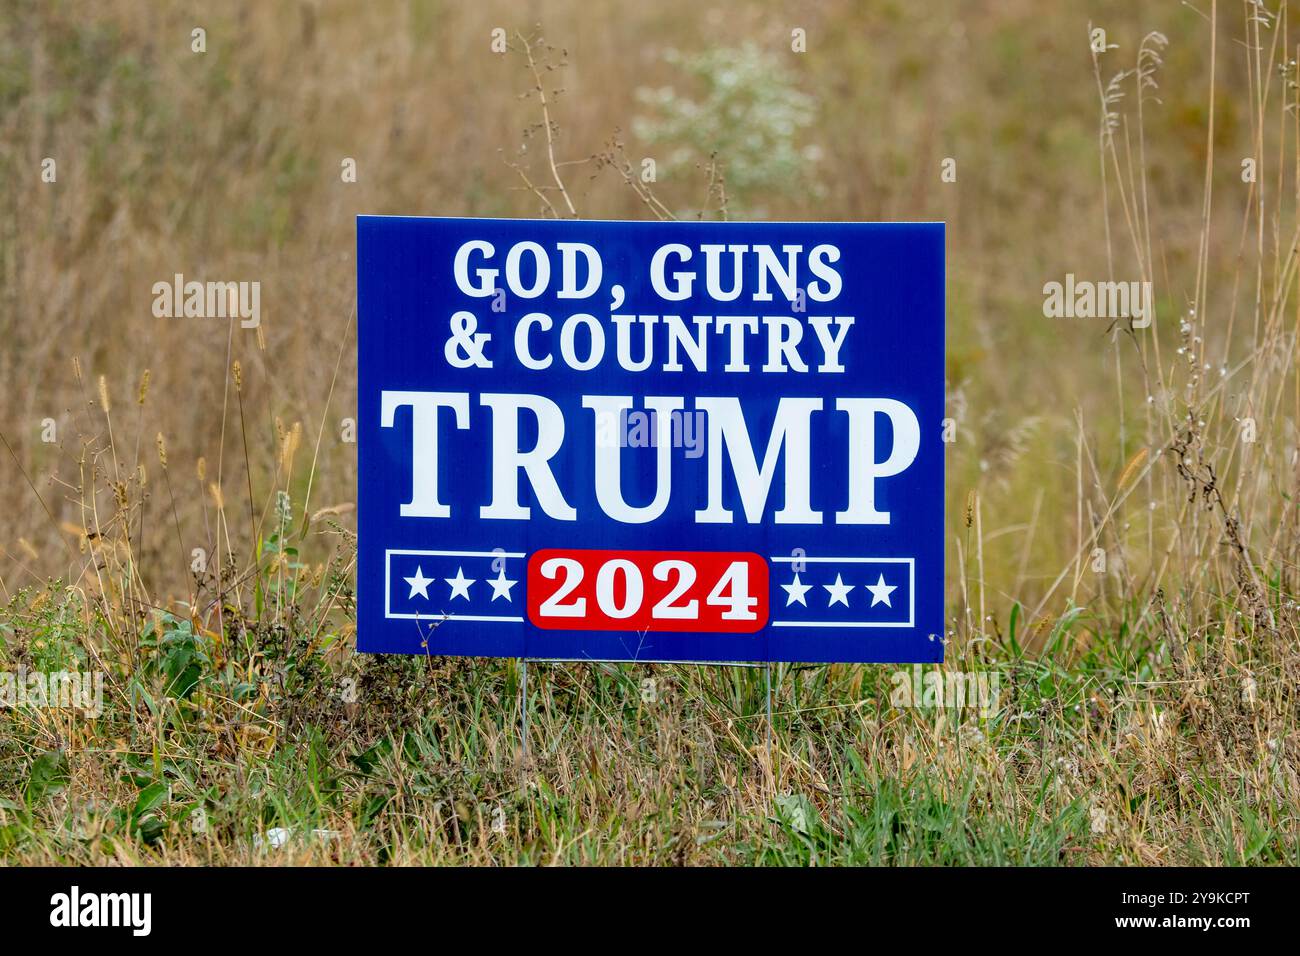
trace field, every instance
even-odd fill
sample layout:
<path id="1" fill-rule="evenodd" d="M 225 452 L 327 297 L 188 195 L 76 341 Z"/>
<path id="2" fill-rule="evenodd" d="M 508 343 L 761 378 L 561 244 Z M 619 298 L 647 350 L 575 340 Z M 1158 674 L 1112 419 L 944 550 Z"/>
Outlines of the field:
<path id="1" fill-rule="evenodd" d="M 549 3 L 303 0 L 299 3 L 0 0 L 0 669 L 11 695 L 28 675 L 98 674 L 103 707 L 0 706 L 0 861 L 9 864 L 814 864 L 1300 864 L 1300 292 L 1300 25 L 1284 2 L 1067 2 Z M 536 663 L 527 668 L 527 748 L 521 746 L 521 666 L 513 660 L 369 656 L 355 653 L 355 216 L 374 215 L 946 221 L 948 240 L 947 661 L 941 666 L 787 665 L 759 668 Z M 176 277 L 260 282 L 257 325 L 159 315 L 155 285 Z M 1049 283 L 1151 283 L 1149 319 L 1048 315 Z"/>

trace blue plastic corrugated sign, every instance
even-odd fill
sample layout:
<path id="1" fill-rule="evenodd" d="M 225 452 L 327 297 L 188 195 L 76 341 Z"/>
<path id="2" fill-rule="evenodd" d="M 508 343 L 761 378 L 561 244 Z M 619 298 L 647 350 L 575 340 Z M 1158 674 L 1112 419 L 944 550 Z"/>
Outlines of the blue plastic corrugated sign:
<path id="1" fill-rule="evenodd" d="M 944 232 L 942 224 L 625 222 L 372 217 L 358 219 L 359 373 L 358 648 L 374 652 L 603 660 L 928 662 L 942 660 L 944 559 Z"/>

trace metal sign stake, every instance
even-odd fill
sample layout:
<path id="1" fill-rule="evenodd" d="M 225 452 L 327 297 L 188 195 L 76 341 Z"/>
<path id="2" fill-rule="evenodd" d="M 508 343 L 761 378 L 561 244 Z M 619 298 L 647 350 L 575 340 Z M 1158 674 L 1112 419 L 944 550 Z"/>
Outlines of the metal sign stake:
<path id="1" fill-rule="evenodd" d="M 766 704 L 766 744 L 768 776 L 774 789 L 775 786 L 775 776 L 772 751 L 772 739 L 773 735 L 772 712 L 771 662 L 765 662 L 764 672 L 765 676 Z"/>
<path id="2" fill-rule="evenodd" d="M 520 710 L 522 755 L 524 762 L 528 761 L 528 713 L 527 690 L 527 658 L 520 658 L 520 665 L 521 680 L 520 685 Z"/>

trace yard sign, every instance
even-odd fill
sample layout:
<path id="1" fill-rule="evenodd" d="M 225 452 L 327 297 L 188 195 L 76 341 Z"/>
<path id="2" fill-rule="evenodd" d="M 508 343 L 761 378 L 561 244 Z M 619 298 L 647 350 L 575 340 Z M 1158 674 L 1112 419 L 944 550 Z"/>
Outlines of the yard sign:
<path id="1" fill-rule="evenodd" d="M 362 217 L 358 221 L 359 369 L 358 647 L 363 651 L 584 660 L 929 662 L 943 659 L 943 551 L 944 233 L 942 224 L 628 222 Z"/>

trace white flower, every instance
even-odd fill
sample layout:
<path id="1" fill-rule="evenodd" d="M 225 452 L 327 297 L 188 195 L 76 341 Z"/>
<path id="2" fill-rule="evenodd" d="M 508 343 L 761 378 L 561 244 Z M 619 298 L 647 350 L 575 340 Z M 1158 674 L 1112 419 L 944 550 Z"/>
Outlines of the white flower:
<path id="1" fill-rule="evenodd" d="M 268 846 L 272 849 L 278 849 L 287 843 L 293 831 L 287 828 L 272 828 L 266 832 L 265 837 L 261 835 L 254 835 L 254 845 L 258 849 Z"/>
<path id="2" fill-rule="evenodd" d="M 254 847 L 259 850 L 265 847 L 272 849 L 278 849 L 284 846 L 295 835 L 295 831 L 290 828 L 277 827 L 269 829 L 264 836 L 260 835 L 254 835 Z M 318 828 L 311 831 L 311 838 L 321 842 L 325 842 L 341 837 L 339 831 Z"/>

